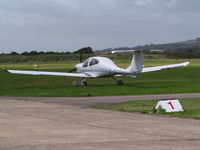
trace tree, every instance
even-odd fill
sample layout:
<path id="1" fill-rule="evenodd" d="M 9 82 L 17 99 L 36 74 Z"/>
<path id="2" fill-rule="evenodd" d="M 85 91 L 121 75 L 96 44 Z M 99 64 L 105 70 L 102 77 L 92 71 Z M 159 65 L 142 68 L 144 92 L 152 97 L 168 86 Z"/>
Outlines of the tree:
<path id="1" fill-rule="evenodd" d="M 75 53 L 73 54 L 80 53 L 81 51 L 85 54 L 93 54 L 94 53 L 91 47 L 85 47 L 83 48 L 82 48 L 72 53 Z"/>
<path id="2" fill-rule="evenodd" d="M 16 52 L 11 52 L 10 55 L 20 55 Z"/>
<path id="3" fill-rule="evenodd" d="M 28 52 L 24 51 L 26 52 L 21 53 L 21 55 L 28 55 Z"/>
<path id="4" fill-rule="evenodd" d="M 28 55 L 36 55 L 40 54 L 36 51 L 31 51 L 31 53 L 30 51 Z"/>

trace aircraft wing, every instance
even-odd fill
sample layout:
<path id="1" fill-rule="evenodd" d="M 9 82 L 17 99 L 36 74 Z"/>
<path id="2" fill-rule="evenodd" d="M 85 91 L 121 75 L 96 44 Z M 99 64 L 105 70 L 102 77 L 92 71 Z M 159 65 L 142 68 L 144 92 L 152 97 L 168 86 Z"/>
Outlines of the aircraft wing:
<path id="1" fill-rule="evenodd" d="M 13 74 L 21 74 L 36 75 L 47 75 L 60 76 L 64 76 L 79 77 L 95 77 L 95 76 L 89 73 L 72 73 L 58 72 L 54 72 L 38 71 L 32 71 L 16 70 L 4 70 L 6 71 Z"/>
<path id="2" fill-rule="evenodd" d="M 190 62 L 183 62 L 185 63 L 176 64 L 166 65 L 162 66 L 150 67 L 143 68 L 142 73 L 148 72 L 157 71 L 164 69 L 174 68 L 183 66 L 187 66 Z"/>

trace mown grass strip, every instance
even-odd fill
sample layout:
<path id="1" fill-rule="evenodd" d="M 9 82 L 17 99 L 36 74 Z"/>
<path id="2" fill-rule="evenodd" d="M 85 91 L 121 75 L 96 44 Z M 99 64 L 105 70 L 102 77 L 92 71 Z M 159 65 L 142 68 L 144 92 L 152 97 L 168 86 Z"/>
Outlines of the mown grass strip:
<path id="1" fill-rule="evenodd" d="M 182 112 L 167 113 L 162 111 L 160 112 L 155 112 L 154 109 L 158 101 L 159 100 L 145 100 L 131 101 L 127 102 L 119 103 L 109 105 L 91 106 L 94 108 L 111 110 L 127 112 L 138 112 L 144 114 L 163 115 L 167 115 L 179 117 L 184 118 L 189 118 L 200 119 L 200 98 L 193 98 L 189 99 L 181 99 L 179 100 L 181 104 L 183 107 L 184 111 Z"/>
<path id="2" fill-rule="evenodd" d="M 72 87 L 72 82 L 75 80 L 81 80 L 78 78 L 69 77 L 47 76 L 20 75 L 10 74 L 4 71 L 3 72 L 3 68 L 11 69 L 32 70 L 38 70 L 62 72 L 66 72 L 72 68 L 73 68 L 76 62 L 56 63 L 49 63 L 37 64 L 39 65 L 38 69 L 33 67 L 34 64 L 4 64 L 0 65 L 0 95 L 19 96 L 80 96 L 103 96 L 124 95 L 159 94 L 186 93 L 200 93 L 200 60 L 162 60 L 149 60 L 145 61 L 145 66 L 153 66 L 176 63 L 187 61 L 191 61 L 191 64 L 189 66 L 154 72 L 145 73 L 140 75 L 137 78 L 121 77 L 118 78 L 124 81 L 125 85 L 121 86 L 117 86 L 115 81 L 111 78 L 88 79 L 88 87 Z M 120 66 L 128 66 L 130 62 L 124 62 L 120 61 L 116 63 Z"/>

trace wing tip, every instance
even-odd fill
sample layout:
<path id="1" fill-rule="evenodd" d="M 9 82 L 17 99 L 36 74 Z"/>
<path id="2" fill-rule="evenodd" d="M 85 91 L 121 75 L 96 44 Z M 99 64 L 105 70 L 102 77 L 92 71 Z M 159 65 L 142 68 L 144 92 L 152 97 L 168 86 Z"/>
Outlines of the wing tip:
<path id="1" fill-rule="evenodd" d="M 188 66 L 190 63 L 191 62 L 187 62 L 183 63 L 185 65 L 183 66 Z"/>

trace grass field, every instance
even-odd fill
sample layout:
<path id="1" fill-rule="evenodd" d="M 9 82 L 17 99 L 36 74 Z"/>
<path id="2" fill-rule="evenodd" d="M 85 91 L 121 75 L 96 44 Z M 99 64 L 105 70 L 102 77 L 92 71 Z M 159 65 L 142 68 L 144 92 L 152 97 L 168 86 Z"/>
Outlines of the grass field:
<path id="1" fill-rule="evenodd" d="M 189 118 L 200 119 L 200 98 L 194 98 L 192 99 L 183 99 L 179 100 L 183 107 L 184 111 L 182 112 L 167 113 L 162 111 L 160 112 L 155 112 L 153 108 L 154 108 L 158 101 L 156 100 L 137 101 L 133 101 L 108 105 L 93 106 L 94 108 L 105 109 L 120 111 L 131 112 L 137 112 L 145 114 L 151 114 L 160 115 L 160 114 L 164 115 L 168 115 L 185 118 Z"/>
<path id="2" fill-rule="evenodd" d="M 126 84 L 122 86 L 117 86 L 115 82 L 112 78 L 108 78 L 90 79 L 88 81 L 89 87 L 72 87 L 71 83 L 75 80 L 80 80 L 77 78 L 69 77 L 47 76 L 18 75 L 8 73 L 3 71 L 3 68 L 12 69 L 24 69 L 29 70 L 33 69 L 33 64 L 0 64 L 0 95 L 15 96 L 100 96 L 123 95 L 150 94 L 182 93 L 195 93 L 200 92 L 200 60 L 185 60 L 163 59 L 161 60 L 157 59 L 155 60 L 145 60 L 145 67 L 150 66 L 156 66 L 160 65 L 178 63 L 186 61 L 190 61 L 191 63 L 188 67 L 184 67 L 153 72 L 147 73 L 142 74 L 135 79 L 130 78 L 126 77 L 120 77 Z M 52 63 L 44 64 L 42 63 L 38 64 L 40 69 L 38 70 L 52 71 L 56 71 L 65 72 L 69 70 L 74 67 L 77 62 L 63 62 L 61 63 Z M 117 64 L 122 67 L 126 67 L 129 65 L 130 61 L 123 62 L 118 60 Z"/>

